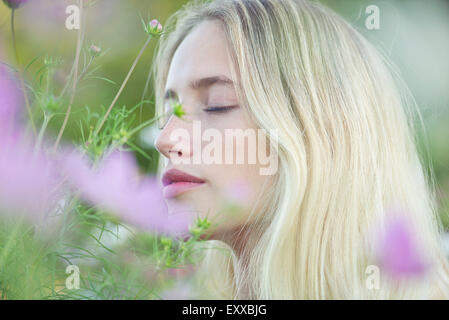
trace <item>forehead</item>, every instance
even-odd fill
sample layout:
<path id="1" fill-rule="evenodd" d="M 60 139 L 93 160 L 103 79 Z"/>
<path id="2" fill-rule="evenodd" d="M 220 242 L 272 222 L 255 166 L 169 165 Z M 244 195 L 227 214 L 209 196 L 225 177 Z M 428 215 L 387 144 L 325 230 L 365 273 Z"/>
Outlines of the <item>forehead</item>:
<path id="1" fill-rule="evenodd" d="M 231 65 L 228 48 L 224 32 L 218 21 L 203 21 L 190 32 L 177 49 L 170 65 L 166 85 L 166 89 L 168 88 L 176 90 L 186 86 L 189 82 L 193 80 L 212 76 L 223 75 L 231 79 Z"/>

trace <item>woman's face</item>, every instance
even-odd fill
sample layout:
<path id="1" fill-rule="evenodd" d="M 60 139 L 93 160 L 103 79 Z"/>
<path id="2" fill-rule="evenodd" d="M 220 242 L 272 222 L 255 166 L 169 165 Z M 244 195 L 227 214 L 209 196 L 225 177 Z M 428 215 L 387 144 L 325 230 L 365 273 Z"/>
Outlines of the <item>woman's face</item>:
<path id="1" fill-rule="evenodd" d="M 252 122 L 238 100 L 232 81 L 230 57 L 224 33 L 217 21 L 204 21 L 196 27 L 182 42 L 175 53 L 171 63 L 165 88 L 166 95 L 165 106 L 167 111 L 171 111 L 175 100 L 181 104 L 187 114 L 180 118 L 172 115 L 165 124 L 156 141 L 156 148 L 166 158 L 165 174 L 162 180 L 164 187 L 163 191 L 170 213 L 192 207 L 202 218 L 206 216 L 219 224 L 215 231 L 223 231 L 237 228 L 250 222 L 250 209 L 256 206 L 256 199 L 270 176 L 260 174 L 260 162 L 257 156 L 257 149 L 261 147 L 262 139 L 256 139 L 256 143 L 249 146 L 246 141 L 243 150 L 237 143 L 243 132 L 235 129 L 250 130 L 246 133 L 258 133 L 256 125 Z M 256 161 L 248 161 L 255 154 Z M 244 161 L 238 162 L 239 157 L 243 157 Z"/>

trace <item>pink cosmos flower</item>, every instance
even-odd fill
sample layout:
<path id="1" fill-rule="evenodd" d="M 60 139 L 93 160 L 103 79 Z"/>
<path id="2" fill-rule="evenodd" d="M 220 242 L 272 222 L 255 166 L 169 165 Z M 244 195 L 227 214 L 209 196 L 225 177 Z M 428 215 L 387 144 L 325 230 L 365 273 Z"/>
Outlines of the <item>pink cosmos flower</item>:
<path id="1" fill-rule="evenodd" d="M 23 135 L 18 120 L 21 109 L 22 100 L 17 83 L 1 64 L 0 67 L 0 214 L 11 216 L 25 216 L 35 223 L 41 220 L 50 210 L 57 198 L 58 180 L 50 159 L 41 150 L 34 150 L 34 143 Z"/>
<path id="2" fill-rule="evenodd" d="M 53 161 L 42 152 L 33 150 L 35 145 L 23 138 L 19 139 L 12 136 L 6 137 L 0 136 L 0 212 L 7 215 L 24 216 L 36 224 L 42 221 L 51 211 L 56 205 L 59 198 L 59 194 L 60 180 L 54 168 Z"/>
<path id="3" fill-rule="evenodd" d="M 429 269 L 429 263 L 426 262 L 424 253 L 418 243 L 418 239 L 414 230 L 405 215 L 403 213 L 399 214 L 392 214 L 386 224 L 385 231 L 381 233 L 376 251 L 376 255 L 381 270 L 394 279 L 398 279 L 409 276 L 421 276 Z"/>
<path id="4" fill-rule="evenodd" d="M 18 118 L 20 107 L 22 103 L 22 98 L 17 81 L 12 77 L 12 74 L 7 71 L 4 65 L 0 64 L 0 135 L 3 136 L 7 134 L 11 134 L 11 130 L 14 130 L 18 123 Z"/>
<path id="5" fill-rule="evenodd" d="M 71 184 L 80 191 L 81 195 L 85 200 L 114 214 L 125 222 L 135 226 L 142 230 L 183 236 L 188 232 L 189 226 L 192 221 L 192 215 L 187 211 L 169 215 L 157 180 L 152 177 L 141 177 L 133 156 L 129 153 L 125 152 L 114 151 L 101 162 L 97 168 L 92 168 L 86 159 L 73 153 L 67 156 L 65 161 L 64 170 Z"/>

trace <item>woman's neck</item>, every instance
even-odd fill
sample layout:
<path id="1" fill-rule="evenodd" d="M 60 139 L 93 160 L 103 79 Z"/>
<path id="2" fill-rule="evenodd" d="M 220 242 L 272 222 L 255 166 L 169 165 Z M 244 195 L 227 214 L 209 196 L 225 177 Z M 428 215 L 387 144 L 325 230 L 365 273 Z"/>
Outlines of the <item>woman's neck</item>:
<path id="1" fill-rule="evenodd" d="M 258 241 L 255 231 L 254 226 L 244 225 L 246 226 L 240 226 L 219 234 L 214 234 L 213 239 L 222 241 L 231 247 L 237 259 L 237 265 L 233 267 L 238 269 L 234 271 L 234 278 L 239 283 L 235 283 L 240 287 L 238 294 L 238 299 L 251 299 L 249 273 L 250 258 L 255 247 Z"/>

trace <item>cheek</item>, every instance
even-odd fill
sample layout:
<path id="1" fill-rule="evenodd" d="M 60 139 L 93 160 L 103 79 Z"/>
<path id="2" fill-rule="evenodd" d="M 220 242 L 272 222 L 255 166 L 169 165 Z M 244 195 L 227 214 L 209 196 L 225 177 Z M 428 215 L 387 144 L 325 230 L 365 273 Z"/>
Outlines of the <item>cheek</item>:
<path id="1" fill-rule="evenodd" d="M 214 211 L 226 210 L 231 206 L 233 210 L 237 209 L 244 217 L 250 209 L 256 205 L 256 201 L 265 181 L 265 177 L 259 175 L 258 167 L 254 165 L 235 165 L 223 165 L 210 167 L 210 176 L 211 178 L 210 191 L 199 196 L 206 199 L 207 202 L 212 204 Z"/>
<path id="2" fill-rule="evenodd" d="M 226 114 L 207 116 L 207 119 L 201 119 L 201 125 L 202 133 L 209 129 L 215 130 L 221 136 L 221 141 L 219 145 L 222 151 L 222 158 L 221 163 L 217 163 L 207 164 L 203 162 L 198 169 L 209 182 L 207 188 L 200 192 L 193 194 L 191 200 L 197 203 L 197 206 L 202 208 L 201 211 L 208 210 L 215 212 L 219 211 L 224 208 L 231 202 L 235 203 L 245 208 L 249 208 L 253 207 L 267 176 L 260 176 L 260 166 L 258 162 L 258 151 L 259 145 L 257 128 L 245 116 L 242 110 L 237 110 Z M 255 143 L 250 149 L 245 138 L 244 149 L 237 147 L 236 137 L 227 138 L 226 134 L 226 129 L 239 129 L 243 131 L 249 128 L 254 131 L 256 139 Z M 226 149 L 232 150 L 233 156 L 233 160 L 232 164 L 227 164 L 225 160 Z M 244 158 L 243 164 L 236 164 L 236 155 L 243 150 Z M 249 153 L 253 153 L 256 164 L 248 164 Z M 214 139 L 201 142 L 203 151 Z"/>

